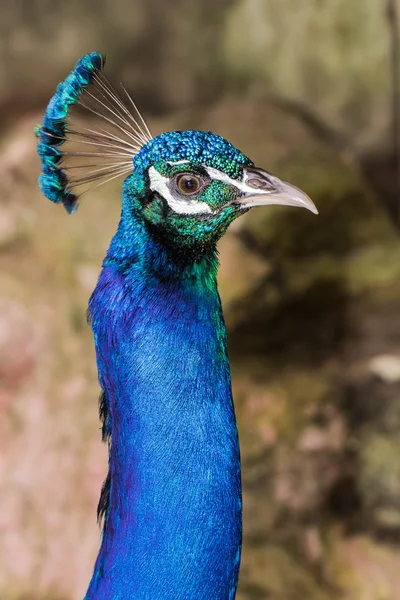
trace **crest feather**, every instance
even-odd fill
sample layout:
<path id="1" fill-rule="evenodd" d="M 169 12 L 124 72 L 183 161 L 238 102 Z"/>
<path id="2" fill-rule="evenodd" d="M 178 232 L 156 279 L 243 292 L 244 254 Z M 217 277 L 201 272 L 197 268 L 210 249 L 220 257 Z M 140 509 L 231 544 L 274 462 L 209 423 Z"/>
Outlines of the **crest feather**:
<path id="1" fill-rule="evenodd" d="M 42 125 L 35 130 L 38 138 L 37 150 L 42 164 L 42 173 L 39 179 L 39 187 L 47 198 L 56 203 L 62 203 L 70 214 L 78 208 L 78 200 L 89 184 L 96 182 L 100 185 L 119 176 L 126 175 L 133 170 L 133 158 L 152 138 L 150 131 L 124 86 L 121 84 L 123 94 L 119 96 L 104 74 L 105 56 L 97 52 L 93 52 L 79 59 L 73 71 L 58 86 L 46 109 Z M 70 107 L 78 104 L 106 122 L 106 129 L 74 126 L 70 122 Z M 92 159 L 86 162 L 81 159 Z"/>

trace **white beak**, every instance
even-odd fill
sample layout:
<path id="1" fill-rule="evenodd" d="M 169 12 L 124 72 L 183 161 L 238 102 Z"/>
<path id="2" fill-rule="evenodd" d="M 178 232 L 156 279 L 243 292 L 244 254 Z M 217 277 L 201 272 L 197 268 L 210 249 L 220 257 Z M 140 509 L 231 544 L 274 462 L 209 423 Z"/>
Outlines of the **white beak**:
<path id="1" fill-rule="evenodd" d="M 239 187 L 236 183 L 243 195 L 236 200 L 243 208 L 249 208 L 257 206 L 276 205 L 300 207 L 305 208 L 318 215 L 318 211 L 315 205 L 307 195 L 295 186 L 287 183 L 261 169 L 249 167 L 244 169 L 244 175 Z"/>

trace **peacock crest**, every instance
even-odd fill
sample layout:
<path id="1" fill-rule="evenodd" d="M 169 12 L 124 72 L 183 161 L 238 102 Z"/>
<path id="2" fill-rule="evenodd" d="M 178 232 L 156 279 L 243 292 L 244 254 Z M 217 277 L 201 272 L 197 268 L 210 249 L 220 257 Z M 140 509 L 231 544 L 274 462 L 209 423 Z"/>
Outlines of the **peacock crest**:
<path id="1" fill-rule="evenodd" d="M 62 203 L 70 214 L 77 209 L 81 195 L 88 189 L 88 184 L 101 185 L 117 177 L 129 174 L 133 169 L 132 159 L 152 138 L 151 132 L 125 87 L 121 84 L 121 94 L 118 93 L 104 74 L 105 56 L 97 52 L 93 52 L 79 59 L 73 71 L 58 86 L 56 92 L 49 103 L 41 126 L 37 128 L 36 134 L 39 139 L 38 150 L 42 166 L 42 174 L 39 180 L 40 189 L 46 197 L 56 203 Z M 81 126 L 78 119 L 69 113 L 72 105 L 79 105 L 105 122 L 106 128 L 94 128 Z"/>

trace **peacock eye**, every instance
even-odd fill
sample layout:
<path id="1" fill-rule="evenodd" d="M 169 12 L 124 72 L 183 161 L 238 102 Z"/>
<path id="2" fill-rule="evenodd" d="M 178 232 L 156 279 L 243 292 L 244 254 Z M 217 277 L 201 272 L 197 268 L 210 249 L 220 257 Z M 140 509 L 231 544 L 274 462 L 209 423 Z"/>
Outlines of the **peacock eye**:
<path id="1" fill-rule="evenodd" d="M 186 195 L 195 194 L 200 189 L 201 183 L 200 179 L 194 175 L 186 173 L 187 174 L 181 174 L 177 179 L 177 186 L 180 192 Z"/>

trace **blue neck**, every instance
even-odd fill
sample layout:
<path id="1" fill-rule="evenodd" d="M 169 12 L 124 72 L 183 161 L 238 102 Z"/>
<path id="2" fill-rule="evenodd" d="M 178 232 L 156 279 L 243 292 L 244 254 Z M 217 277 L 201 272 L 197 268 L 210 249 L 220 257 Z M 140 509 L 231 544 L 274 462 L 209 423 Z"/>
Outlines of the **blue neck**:
<path id="1" fill-rule="evenodd" d="M 130 598 L 138 600 L 230 600 L 235 597 L 241 549 L 241 495 L 239 450 L 226 347 L 226 334 L 216 280 L 217 259 L 214 250 L 195 263 L 183 264 L 152 238 L 141 221 L 130 214 L 128 219 L 123 212 L 119 228 L 110 247 L 99 281 L 90 301 L 90 312 L 95 341 L 100 383 L 105 393 L 106 410 L 109 414 L 105 427 L 111 434 L 109 469 L 109 492 L 102 544 L 86 599 L 113 600 Z"/>

